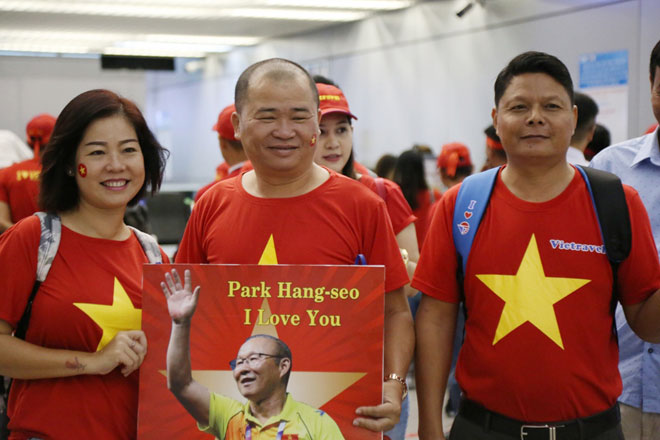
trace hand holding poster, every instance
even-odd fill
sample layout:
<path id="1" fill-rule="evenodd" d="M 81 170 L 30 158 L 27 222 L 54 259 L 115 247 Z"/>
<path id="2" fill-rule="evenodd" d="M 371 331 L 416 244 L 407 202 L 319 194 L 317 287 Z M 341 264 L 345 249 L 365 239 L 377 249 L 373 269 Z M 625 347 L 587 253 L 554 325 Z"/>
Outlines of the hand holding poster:
<path id="1" fill-rule="evenodd" d="M 384 271 L 382 267 L 356 266 L 160 265 L 145 266 L 143 290 L 143 327 L 149 344 L 148 353 L 140 370 L 139 439 L 162 438 L 212 438 L 198 430 L 195 421 L 167 388 L 166 357 L 172 322 L 161 284 L 173 267 L 182 276 L 187 268 L 191 273 L 191 291 L 201 285 L 196 309 L 189 328 L 192 377 L 196 384 L 218 394 L 212 398 L 211 409 L 238 416 L 232 421 L 230 416 L 218 417 L 216 435 L 243 439 L 253 436 L 251 429 L 259 429 L 259 420 L 246 424 L 244 417 L 251 421 L 252 414 L 243 410 L 246 399 L 258 401 L 269 384 L 268 377 L 273 371 L 279 384 L 278 368 L 291 371 L 286 390 L 286 403 L 273 428 L 284 439 L 306 439 L 305 433 L 315 429 L 325 432 L 328 439 L 341 438 L 336 426 L 346 439 L 379 439 L 382 435 L 352 426 L 356 407 L 380 404 L 383 373 L 383 345 Z M 278 339 L 291 351 L 289 357 L 283 356 Z M 280 419 L 286 419 L 289 414 L 291 421 L 280 427 Z M 247 340 L 252 335 L 268 335 Z"/>

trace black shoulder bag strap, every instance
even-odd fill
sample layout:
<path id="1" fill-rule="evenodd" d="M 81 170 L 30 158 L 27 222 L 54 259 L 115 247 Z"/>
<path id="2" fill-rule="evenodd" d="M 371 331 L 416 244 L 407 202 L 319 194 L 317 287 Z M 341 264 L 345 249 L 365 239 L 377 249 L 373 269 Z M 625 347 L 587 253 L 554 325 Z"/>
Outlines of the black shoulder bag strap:
<path id="1" fill-rule="evenodd" d="M 612 269 L 613 281 L 612 291 L 611 310 L 613 316 L 618 300 L 617 284 L 618 278 L 618 265 L 627 258 L 631 250 L 632 234 L 629 212 L 622 184 L 617 176 L 609 172 L 587 167 L 579 166 L 579 170 L 587 177 L 586 181 L 589 186 L 602 235 L 606 253 Z M 615 323 L 612 330 L 616 333 Z"/>

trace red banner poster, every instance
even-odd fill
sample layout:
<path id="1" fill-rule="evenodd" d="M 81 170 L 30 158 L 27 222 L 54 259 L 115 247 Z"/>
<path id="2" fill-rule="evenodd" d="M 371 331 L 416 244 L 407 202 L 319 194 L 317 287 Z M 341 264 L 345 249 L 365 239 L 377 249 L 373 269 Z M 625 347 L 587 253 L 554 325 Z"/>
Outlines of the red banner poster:
<path id="1" fill-rule="evenodd" d="M 148 341 L 148 353 L 140 369 L 140 378 L 138 438 L 142 440 L 154 439 L 208 439 L 213 437 L 198 430 L 195 422 L 167 388 L 166 375 L 166 353 L 170 335 L 171 323 L 164 294 L 160 286 L 166 273 L 174 267 L 183 279 L 184 269 L 191 269 L 193 287 L 201 285 L 199 300 L 191 325 L 191 361 L 194 379 L 212 391 L 243 402 L 229 364 L 247 337 L 256 334 L 266 334 L 278 337 L 290 347 L 292 354 L 292 372 L 287 390 L 294 399 L 326 412 L 336 422 L 345 438 L 352 440 L 382 439 L 382 434 L 352 426 L 356 407 L 380 404 L 382 397 L 383 367 L 384 271 L 383 266 L 228 265 L 146 265 L 144 269 L 142 325 Z"/>

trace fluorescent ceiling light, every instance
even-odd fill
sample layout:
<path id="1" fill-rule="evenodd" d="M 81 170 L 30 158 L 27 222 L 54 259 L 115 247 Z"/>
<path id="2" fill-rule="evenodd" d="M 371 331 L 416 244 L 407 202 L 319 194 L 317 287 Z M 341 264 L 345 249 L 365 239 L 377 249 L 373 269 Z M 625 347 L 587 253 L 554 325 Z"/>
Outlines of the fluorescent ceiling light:
<path id="1" fill-rule="evenodd" d="M 86 47 L 78 46 L 65 46 L 60 44 L 38 43 L 26 43 L 22 44 L 18 43 L 10 43 L 0 42 L 0 51 L 23 52 L 33 52 L 56 53 L 84 54 L 89 52 Z"/>
<path id="2" fill-rule="evenodd" d="M 313 21 L 354 21 L 365 17 L 366 12 L 355 12 L 359 8 L 339 9 L 323 4 L 315 3 L 314 7 L 296 8 L 268 7 L 264 1 L 243 2 L 251 7 L 236 6 L 237 2 L 230 3 L 224 2 L 213 3 L 209 2 L 197 4 L 190 2 L 182 6 L 181 2 L 175 3 L 150 3 L 142 1 L 127 2 L 115 1 L 95 1 L 91 2 L 75 1 L 16 0 L 10 1 L 0 1 L 0 11 L 5 11 L 83 15 L 122 16 L 129 17 L 179 19 L 218 19 L 236 17 L 246 17 L 270 19 L 300 20 Z"/>
<path id="3" fill-rule="evenodd" d="M 231 50 L 233 46 L 223 45 L 203 45 L 179 43 L 151 42 L 139 41 L 121 41 L 116 43 L 112 46 L 115 48 L 121 48 L 135 50 L 144 50 L 150 52 L 154 51 L 162 53 L 170 52 L 173 53 L 223 53 Z"/>
<path id="4" fill-rule="evenodd" d="M 260 42 L 262 38 L 254 37 L 232 36 L 218 36 L 196 35 L 159 34 L 148 34 L 143 36 L 145 41 L 181 43 L 198 44 L 218 45 L 245 46 L 254 45 Z"/>
<path id="5" fill-rule="evenodd" d="M 155 49 L 133 48 L 112 47 L 108 47 L 101 52 L 105 55 L 114 55 L 137 56 L 153 56 L 170 57 L 193 58 L 203 58 L 206 54 L 200 51 L 196 52 L 194 51 L 164 50 Z"/>
<path id="6" fill-rule="evenodd" d="M 336 0 L 322 2 L 318 0 L 263 0 L 258 2 L 266 6 L 287 7 L 321 8 L 326 9 L 348 9 L 371 10 L 392 10 L 405 8 L 410 6 L 415 2 L 412 0 Z"/>
<path id="7" fill-rule="evenodd" d="M 347 11 L 337 11 L 313 9 L 288 9 L 266 8 L 235 8 L 227 11 L 227 16 L 234 17 L 271 19 L 314 21 L 347 22 L 359 20 L 366 17 L 367 12 Z"/>
<path id="8" fill-rule="evenodd" d="M 28 30 L 0 30 L 0 41 L 4 50 L 13 51 L 30 51 L 37 52 L 50 51 L 58 53 L 103 53 L 108 50 L 119 51 L 126 55 L 156 53 L 160 56 L 184 56 L 193 58 L 203 56 L 208 53 L 222 53 L 230 51 L 233 47 L 238 46 L 256 44 L 260 39 L 249 37 L 222 37 L 187 35 L 151 34 L 96 33 L 59 31 L 51 30 L 34 31 Z"/>

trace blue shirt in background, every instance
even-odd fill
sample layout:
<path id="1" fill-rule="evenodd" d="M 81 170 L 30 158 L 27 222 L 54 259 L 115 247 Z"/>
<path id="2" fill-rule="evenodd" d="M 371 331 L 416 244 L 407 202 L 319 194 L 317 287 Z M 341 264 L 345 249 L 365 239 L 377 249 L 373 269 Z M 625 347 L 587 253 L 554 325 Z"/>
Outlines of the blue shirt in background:
<path id="1" fill-rule="evenodd" d="M 613 145 L 603 150 L 592 159 L 590 166 L 616 174 L 624 183 L 631 186 L 637 190 L 648 212 L 656 246 L 660 256 L 660 146 L 659 142 L 660 128 L 656 128 L 653 133 Z M 660 344 L 652 344 L 643 341 L 635 335 L 628 325 L 620 305 L 616 312 L 616 318 L 619 340 L 620 360 L 619 367 L 623 382 L 623 391 L 619 401 L 647 412 L 660 413 Z"/>

